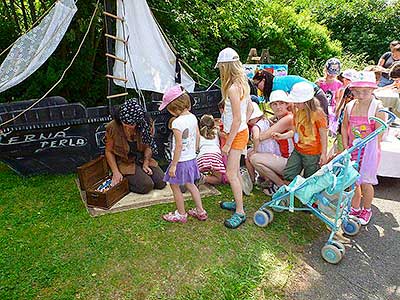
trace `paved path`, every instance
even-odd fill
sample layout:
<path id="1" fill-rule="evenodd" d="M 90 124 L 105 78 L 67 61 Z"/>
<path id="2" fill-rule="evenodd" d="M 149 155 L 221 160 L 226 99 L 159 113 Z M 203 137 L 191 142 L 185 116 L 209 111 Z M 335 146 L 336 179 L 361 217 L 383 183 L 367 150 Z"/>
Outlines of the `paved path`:
<path id="1" fill-rule="evenodd" d="M 375 198 L 373 204 L 373 218 L 368 226 L 363 227 L 359 234 L 346 244 L 346 255 L 338 265 L 331 265 L 323 261 L 319 251 L 327 239 L 326 234 L 312 245 L 304 256 L 304 267 L 297 276 L 289 294 L 289 299 L 304 300 L 336 300 L 340 299 L 353 300 L 400 300 L 400 179 L 380 178 L 380 183 L 375 190 Z"/>

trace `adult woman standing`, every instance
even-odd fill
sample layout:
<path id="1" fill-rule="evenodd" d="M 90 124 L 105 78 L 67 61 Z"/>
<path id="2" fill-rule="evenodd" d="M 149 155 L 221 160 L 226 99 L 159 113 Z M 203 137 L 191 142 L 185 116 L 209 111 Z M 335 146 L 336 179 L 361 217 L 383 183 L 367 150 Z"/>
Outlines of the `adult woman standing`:
<path id="1" fill-rule="evenodd" d="M 130 191 L 141 194 L 145 194 L 154 189 L 163 189 L 166 184 L 163 180 L 164 174 L 152 156 L 156 149 L 156 145 L 152 136 L 152 128 L 150 119 L 146 114 L 142 106 L 137 103 L 135 99 L 129 99 L 115 112 L 114 119 L 106 127 L 106 148 L 105 153 L 107 161 L 113 173 L 112 181 L 112 185 L 119 183 L 124 176 L 128 179 Z"/>
<path id="2" fill-rule="evenodd" d="M 278 143 L 281 156 L 273 153 L 256 153 L 251 156 L 250 160 L 256 170 L 264 179 L 272 181 L 278 188 L 285 183 L 281 178 L 289 156 L 293 149 L 293 144 L 291 140 L 276 140 Z M 288 96 L 283 90 L 276 90 L 271 93 L 270 98 L 270 106 L 273 111 L 276 120 L 274 124 L 269 128 L 267 130 L 260 133 L 260 140 L 272 139 L 272 133 L 284 133 L 290 130 L 293 124 L 293 116 L 290 110 L 290 103 L 288 103 Z M 272 188 L 267 188 L 263 192 L 271 196 L 274 189 Z"/>
<path id="3" fill-rule="evenodd" d="M 263 93 L 264 97 L 269 98 L 272 91 L 278 90 L 282 90 L 289 94 L 292 89 L 293 85 L 300 82 L 306 82 L 312 85 L 315 92 L 314 96 L 319 100 L 321 107 L 328 117 L 328 101 L 326 95 L 322 89 L 314 83 L 302 77 L 295 75 L 279 76 L 275 76 L 269 72 L 265 70 L 260 70 L 255 73 L 253 78 L 253 82 L 257 87 Z"/>

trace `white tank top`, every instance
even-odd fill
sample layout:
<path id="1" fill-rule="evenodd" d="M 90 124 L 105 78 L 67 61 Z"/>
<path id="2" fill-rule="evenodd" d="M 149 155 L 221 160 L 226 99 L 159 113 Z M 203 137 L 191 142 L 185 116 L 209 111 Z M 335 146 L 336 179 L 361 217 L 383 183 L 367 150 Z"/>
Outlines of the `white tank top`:
<path id="1" fill-rule="evenodd" d="M 232 107 L 231 102 L 229 98 L 225 99 L 225 104 L 224 111 L 222 119 L 224 128 L 223 127 L 224 132 L 229 133 L 231 129 L 231 127 L 233 120 Z M 240 101 L 240 109 L 241 121 L 240 126 L 238 132 L 240 132 L 246 129 L 247 129 L 247 105 L 249 100 L 250 102 L 250 97 L 246 97 Z"/>

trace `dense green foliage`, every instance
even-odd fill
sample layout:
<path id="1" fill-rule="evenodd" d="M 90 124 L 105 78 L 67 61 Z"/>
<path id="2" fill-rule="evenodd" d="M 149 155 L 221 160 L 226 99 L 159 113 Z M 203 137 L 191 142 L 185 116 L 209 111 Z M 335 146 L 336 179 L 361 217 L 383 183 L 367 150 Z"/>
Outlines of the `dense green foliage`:
<path id="1" fill-rule="evenodd" d="M 389 43 L 393 40 L 399 40 L 400 8 L 400 1 L 396 0 L 392 1 L 384 0 L 354 0 L 350 1 L 344 0 L 286 0 L 288 4 L 296 7 L 297 11 L 301 11 L 305 9 L 310 10 L 312 14 L 319 23 L 326 25 L 328 29 L 332 32 L 332 38 L 341 41 L 345 51 L 357 54 L 366 54 L 367 61 L 372 61 L 376 63 L 381 55 L 385 52 L 389 50 Z"/>
<path id="2" fill-rule="evenodd" d="M 395 37 L 399 16 L 397 12 L 400 4 L 397 0 L 391 6 L 382 0 L 375 1 L 315 0 L 309 1 L 249 0 L 245 1 L 235 0 L 148 0 L 149 5 L 158 21 L 168 37 L 187 63 L 202 76 L 212 81 L 219 75 L 213 68 L 215 59 L 219 51 L 226 46 L 236 48 L 244 61 L 250 48 L 255 47 L 260 51 L 268 47 L 274 63 L 288 63 L 290 73 L 304 76 L 313 80 L 318 74 L 324 61 L 331 56 L 339 56 L 345 60 L 350 56 L 342 52 L 342 43 L 345 50 L 355 54 L 358 62 L 364 58 L 377 60 L 378 56 L 386 50 L 388 42 Z M 107 90 L 104 31 L 101 7 L 87 40 L 77 60 L 62 83 L 56 89 L 52 94 L 64 96 L 71 102 L 80 101 L 88 105 L 104 104 Z M 26 99 L 40 97 L 56 82 L 76 51 L 86 29 L 96 1 L 77 1 L 78 11 L 66 36 L 54 54 L 47 63 L 26 81 L 0 95 L 0 102 Z M 1 0 L 0 5 L 0 50 L 4 49 L 22 33 L 31 27 L 35 20 L 45 13 L 54 0 Z M 206 81 L 193 74 L 194 79 L 207 86 Z"/>

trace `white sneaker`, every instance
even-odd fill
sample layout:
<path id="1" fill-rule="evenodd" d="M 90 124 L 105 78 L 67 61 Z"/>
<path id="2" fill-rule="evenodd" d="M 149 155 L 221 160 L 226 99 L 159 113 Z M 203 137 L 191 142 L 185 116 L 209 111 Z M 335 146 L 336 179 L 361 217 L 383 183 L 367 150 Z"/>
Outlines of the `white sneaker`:
<path id="1" fill-rule="evenodd" d="M 249 174 L 247 169 L 245 167 L 241 167 L 240 170 L 241 180 L 242 186 L 242 190 L 244 194 L 248 196 L 249 195 L 251 194 L 253 187 L 253 182 L 252 182 Z"/>

